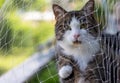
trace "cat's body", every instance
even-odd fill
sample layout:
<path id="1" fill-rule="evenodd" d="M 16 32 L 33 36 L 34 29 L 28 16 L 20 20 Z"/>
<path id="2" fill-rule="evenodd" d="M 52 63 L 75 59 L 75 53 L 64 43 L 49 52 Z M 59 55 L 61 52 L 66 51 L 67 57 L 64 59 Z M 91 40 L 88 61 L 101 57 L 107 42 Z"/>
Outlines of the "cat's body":
<path id="1" fill-rule="evenodd" d="M 72 11 L 68 12 L 64 10 L 64 9 L 57 5 L 53 5 L 53 10 L 55 15 L 56 21 L 55 29 L 56 39 L 56 51 L 58 70 L 58 75 L 59 73 L 61 83 L 103 83 L 101 82 L 106 83 L 108 82 L 103 82 L 105 79 L 105 75 L 103 74 L 105 71 L 105 69 L 103 63 L 103 57 L 100 48 L 102 48 L 101 45 L 103 43 L 99 42 L 98 37 L 99 30 L 97 26 L 99 26 L 98 25 L 94 17 L 94 0 L 89 0 L 86 4 L 81 10 L 77 11 Z M 102 78 L 101 76 L 102 74 Z"/>
<path id="2" fill-rule="evenodd" d="M 57 56 L 58 56 L 57 61 L 59 72 L 60 78 L 61 83 L 102 83 L 101 80 L 94 80 L 96 79 L 100 79 L 99 71 L 103 71 L 102 67 L 100 70 L 97 68 L 98 63 L 102 64 L 101 63 L 101 59 L 102 57 L 96 54 L 96 57 L 92 58 L 94 59 L 90 61 L 87 63 L 87 67 L 83 70 L 85 71 L 81 70 L 80 66 L 81 66 L 80 62 L 79 64 L 77 59 L 76 61 L 73 56 L 66 56 L 62 51 L 63 49 L 59 47 L 56 49 L 58 49 L 57 51 L 59 50 L 59 52 L 57 52 Z M 71 66 L 72 68 L 72 72 L 73 73 L 68 72 L 71 71 L 71 69 L 68 67 Z M 69 75 L 67 78 L 61 78 L 67 75 Z M 78 57 L 79 61 L 81 61 L 80 56 L 79 59 Z M 68 71 L 65 69 L 65 66 L 68 70 Z M 64 68 L 64 70 L 63 70 L 60 68 Z M 60 75 L 61 72 L 62 75 Z M 70 75 L 68 74 L 70 73 Z M 97 62 L 98 61 L 100 62 Z M 65 71 L 67 72 L 64 72 Z"/>

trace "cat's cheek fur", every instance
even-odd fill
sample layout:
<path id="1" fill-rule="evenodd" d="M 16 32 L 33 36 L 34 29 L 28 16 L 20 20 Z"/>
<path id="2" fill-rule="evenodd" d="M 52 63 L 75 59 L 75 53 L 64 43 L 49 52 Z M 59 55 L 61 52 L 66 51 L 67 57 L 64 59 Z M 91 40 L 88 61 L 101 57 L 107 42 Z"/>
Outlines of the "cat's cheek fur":
<path id="1" fill-rule="evenodd" d="M 69 43 L 67 44 L 72 44 L 73 39 L 72 36 L 71 31 L 66 31 L 65 35 L 64 33 L 64 38 L 65 42 Z"/>
<path id="2" fill-rule="evenodd" d="M 72 71 L 73 70 L 71 66 L 67 65 L 65 66 L 63 66 L 59 71 L 59 76 L 64 79 L 65 78 L 69 77 L 71 75 Z"/>

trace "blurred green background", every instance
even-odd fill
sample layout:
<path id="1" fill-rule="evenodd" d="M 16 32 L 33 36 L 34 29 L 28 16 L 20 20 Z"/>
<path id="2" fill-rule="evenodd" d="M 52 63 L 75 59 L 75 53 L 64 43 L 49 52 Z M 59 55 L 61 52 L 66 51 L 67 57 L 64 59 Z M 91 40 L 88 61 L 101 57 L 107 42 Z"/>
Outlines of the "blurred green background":
<path id="1" fill-rule="evenodd" d="M 40 18 L 40 16 L 44 15 L 44 12 L 50 10 L 46 8 L 49 8 L 50 3 L 48 3 L 44 0 L 0 0 L 0 69 L 3 70 L 7 70 L 13 67 L 22 61 L 26 58 L 30 56 L 31 54 L 35 52 L 35 50 L 34 49 L 39 45 L 43 43 L 51 37 L 55 36 L 54 35 L 54 22 L 53 18 L 49 20 L 50 19 L 46 20 L 44 18 Z M 41 15 L 38 15 L 39 14 Z"/>
<path id="2" fill-rule="evenodd" d="M 33 54 L 35 53 L 39 45 L 44 44 L 44 42 L 45 42 L 51 38 L 54 37 L 54 18 L 51 13 L 51 10 L 50 5 L 51 7 L 51 2 L 48 2 L 48 0 L 0 0 L 0 75 L 1 75 L 14 67 L 21 63 Z M 31 79 L 31 83 L 39 83 L 38 78 L 37 80 L 33 82 Z M 47 19 L 45 15 L 49 15 L 49 13 L 51 18 L 49 18 Z M 43 76 L 44 80 L 46 79 Z M 33 80 L 36 79 L 35 77 Z M 44 71 L 46 71 L 45 68 Z"/>
<path id="3" fill-rule="evenodd" d="M 84 5 L 87 0 L 0 0 L 0 75 L 1 75 L 12 68 L 21 63 L 29 57 L 34 53 L 36 52 L 36 48 L 40 45 L 45 43 L 48 40 L 54 37 L 54 26 L 55 22 L 54 17 L 52 11 L 52 4 L 55 3 L 59 4 L 67 10 L 70 10 L 79 9 Z M 55 74 L 57 74 L 55 61 L 51 61 L 50 64 L 49 64 L 42 69 L 42 72 L 37 73 L 35 76 L 28 81 L 25 82 L 28 83 L 40 83 L 40 81 L 43 81 L 50 77 L 51 77 L 51 78 L 44 82 L 47 83 L 58 83 L 58 76 Z M 96 13 L 96 17 L 99 23 L 104 24 L 104 13 L 102 9 L 99 4 L 95 6 L 98 10 Z M 51 76 L 53 75 L 56 75 L 52 77 Z M 101 17 L 102 19 L 102 20 L 100 19 Z M 48 74 L 49 72 L 49 76 Z"/>

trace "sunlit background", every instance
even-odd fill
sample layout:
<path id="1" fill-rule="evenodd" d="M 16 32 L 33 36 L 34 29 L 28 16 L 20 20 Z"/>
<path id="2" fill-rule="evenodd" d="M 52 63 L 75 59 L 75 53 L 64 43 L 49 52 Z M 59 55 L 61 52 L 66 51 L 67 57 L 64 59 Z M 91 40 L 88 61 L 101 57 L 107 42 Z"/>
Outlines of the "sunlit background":
<path id="1" fill-rule="evenodd" d="M 9 70 L 24 62 L 26 59 L 30 57 L 35 53 L 39 51 L 40 51 L 40 45 L 41 45 L 48 41 L 52 39 L 54 44 L 54 26 L 55 22 L 54 17 L 52 10 L 52 4 L 54 3 L 58 4 L 64 8 L 69 11 L 72 10 L 76 9 L 76 10 L 80 9 L 84 5 L 87 0 L 0 0 L 0 75 L 2 75 Z M 57 75 L 53 77 L 51 76 L 57 74 L 55 61 L 51 61 L 48 65 L 43 68 L 42 71 L 38 72 L 36 72 L 36 74 L 28 80 L 26 80 L 26 83 L 39 83 L 42 81 L 45 83 L 58 83 L 58 75 Z M 96 15 L 96 19 L 97 19 L 99 23 L 104 24 L 104 12 L 102 12 L 102 7 L 101 9 L 100 5 L 96 5 L 96 9 L 99 9 Z M 100 0 L 96 0 L 97 4 L 101 1 Z M 115 0 L 111 0 L 109 1 L 113 1 Z M 102 19 L 102 20 L 100 19 L 101 17 Z"/>

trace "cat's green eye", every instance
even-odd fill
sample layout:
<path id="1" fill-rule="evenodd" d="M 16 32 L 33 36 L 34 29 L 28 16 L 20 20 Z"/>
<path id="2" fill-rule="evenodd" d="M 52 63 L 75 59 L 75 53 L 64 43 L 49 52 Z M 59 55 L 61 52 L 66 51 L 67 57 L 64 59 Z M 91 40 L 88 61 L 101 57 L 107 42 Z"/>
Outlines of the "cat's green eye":
<path id="1" fill-rule="evenodd" d="M 69 30 L 73 30 L 70 28 L 69 26 Z"/>
<path id="2" fill-rule="evenodd" d="M 86 24 L 82 24 L 81 23 L 80 28 L 86 28 Z"/>
<path id="3" fill-rule="evenodd" d="M 79 21 L 82 23 L 85 21 L 82 19 Z"/>
<path id="4" fill-rule="evenodd" d="M 67 29 L 70 30 L 71 30 L 71 29 L 70 25 L 66 25 Z"/>
<path id="5" fill-rule="evenodd" d="M 72 30 L 70 26 L 68 26 L 68 30 Z"/>
<path id="6" fill-rule="evenodd" d="M 86 22 L 86 18 L 82 18 L 80 21 L 80 23 L 82 23 Z"/>

